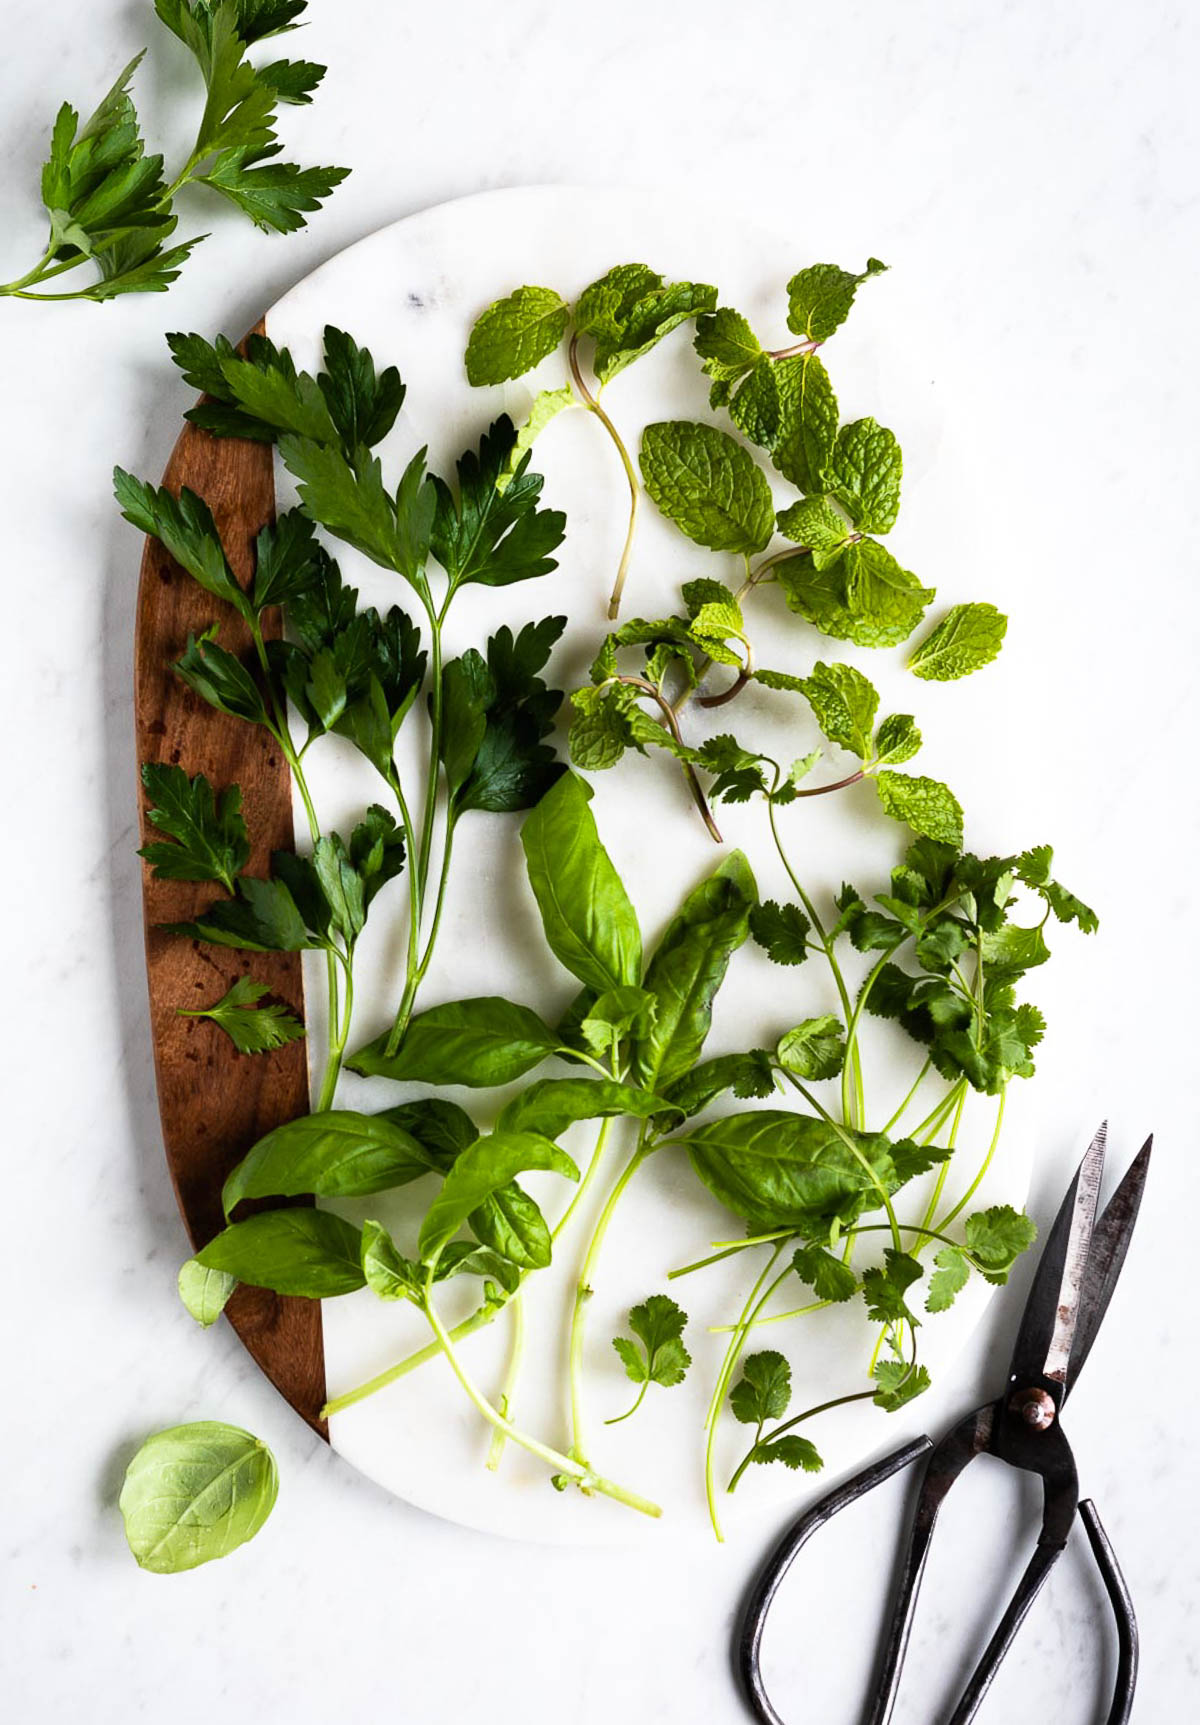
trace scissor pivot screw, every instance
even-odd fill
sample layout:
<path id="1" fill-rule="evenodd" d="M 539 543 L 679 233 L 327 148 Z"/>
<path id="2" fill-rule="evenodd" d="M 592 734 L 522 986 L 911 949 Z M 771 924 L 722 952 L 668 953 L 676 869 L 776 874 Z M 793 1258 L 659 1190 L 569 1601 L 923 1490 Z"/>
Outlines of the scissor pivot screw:
<path id="1" fill-rule="evenodd" d="M 1045 1430 L 1054 1422 L 1057 1410 L 1052 1397 L 1043 1389 L 1031 1388 L 1014 1393 L 1008 1404 L 1009 1410 L 1033 1430 Z"/>

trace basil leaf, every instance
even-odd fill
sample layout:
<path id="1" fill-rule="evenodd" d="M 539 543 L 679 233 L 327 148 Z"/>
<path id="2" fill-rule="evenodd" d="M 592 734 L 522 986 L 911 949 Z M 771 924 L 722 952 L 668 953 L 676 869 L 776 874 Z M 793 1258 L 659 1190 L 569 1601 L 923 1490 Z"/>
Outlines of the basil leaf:
<path id="1" fill-rule="evenodd" d="M 521 833 L 529 880 L 540 910 L 547 942 L 564 967 L 588 987 L 601 994 L 616 987 L 638 984 L 641 980 L 642 946 L 638 921 L 621 879 L 599 838 L 589 805 L 592 789 L 577 774 L 563 773 L 525 820 Z"/>
<path id="2" fill-rule="evenodd" d="M 322 1196 L 361 1196 L 405 1185 L 440 1166 L 415 1139 L 383 1115 L 373 1116 L 349 1110 L 330 1110 L 298 1118 L 275 1129 L 260 1139 L 229 1175 L 221 1193 L 226 1217 L 243 1198 L 310 1194 Z"/>
<path id="3" fill-rule="evenodd" d="M 468 1222 L 471 1230 L 483 1245 L 522 1269 L 546 1268 L 551 1263 L 551 1235 L 539 1206 L 514 1180 L 497 1190 L 469 1215 Z"/>
<path id="4" fill-rule="evenodd" d="M 793 1227 L 798 1235 L 815 1238 L 828 1234 L 833 1223 L 851 1223 L 864 1210 L 881 1202 L 877 1181 L 890 1189 L 894 1175 L 885 1137 L 852 1132 L 816 1118 L 772 1110 L 734 1114 L 704 1125 L 679 1142 L 687 1149 L 694 1171 L 717 1200 L 760 1232 Z"/>
<path id="5" fill-rule="evenodd" d="M 387 1230 L 373 1219 L 363 1223 L 361 1239 L 361 1262 L 366 1284 L 378 1298 L 386 1300 L 410 1299 L 419 1304 L 423 1281 L 419 1266 L 399 1252 Z"/>
<path id="6" fill-rule="evenodd" d="M 520 1172 L 532 1169 L 551 1170 L 575 1181 L 580 1176 L 573 1160 L 548 1140 L 536 1134 L 499 1132 L 482 1138 L 464 1150 L 448 1173 L 442 1188 L 429 1207 L 420 1231 L 419 1248 L 423 1262 L 432 1263 L 458 1230 L 495 1193 L 510 1184 Z"/>
<path id="7" fill-rule="evenodd" d="M 640 465 L 647 491 L 664 514 L 692 540 L 713 550 L 748 554 L 763 550 L 774 532 L 774 507 L 767 479 L 745 447 L 720 429 L 698 422 L 670 421 L 647 424 L 642 435 Z"/>
<path id="8" fill-rule="evenodd" d="M 271 1452 L 262 1441 L 240 1428 L 214 1421 L 200 1421 L 165 1429 L 146 1440 L 127 1468 L 119 1502 L 129 1547 L 141 1568 L 160 1574 L 178 1573 L 225 1556 L 259 1532 L 275 1504 L 278 1488 L 277 1468 Z"/>
<path id="9" fill-rule="evenodd" d="M 379 1117 L 389 1121 L 416 1140 L 424 1152 L 435 1161 L 439 1170 L 444 1172 L 464 1149 L 479 1137 L 478 1129 L 466 1111 L 457 1104 L 441 1098 L 421 1098 L 386 1109 Z"/>
<path id="10" fill-rule="evenodd" d="M 196 1261 L 205 1267 L 224 1271 L 239 1280 L 280 1293 L 313 1298 L 329 1297 L 353 1291 L 364 1285 L 359 1230 L 332 1213 L 309 1208 L 288 1208 L 261 1213 L 227 1227 L 196 1254 Z"/>
<path id="11" fill-rule="evenodd" d="M 177 1285 L 181 1301 L 192 1317 L 204 1328 L 208 1328 L 217 1320 L 237 1285 L 236 1278 L 225 1272 L 207 1268 L 194 1258 L 186 1261 L 180 1268 Z"/>
<path id="12" fill-rule="evenodd" d="M 645 986 L 657 1002 L 654 1020 L 635 1043 L 630 1070 L 636 1083 L 648 1091 L 667 1086 L 687 1073 L 698 1059 L 711 1024 L 712 1004 L 733 953 L 747 938 L 750 911 L 756 899 L 756 886 L 747 862 L 740 852 L 734 852 L 688 896 L 666 931 L 646 971 Z"/>
<path id="13" fill-rule="evenodd" d="M 485 1088 L 514 1081 L 555 1051 L 559 1042 L 553 1031 L 531 1009 L 499 997 L 475 997 L 434 1007 L 414 1017 L 396 1054 L 386 1055 L 387 1032 L 359 1050 L 347 1063 L 351 1070 L 365 1076 L 377 1075 L 438 1085 L 457 1084 Z"/>
<path id="14" fill-rule="evenodd" d="M 500 1131 L 533 1131 L 552 1139 L 558 1137 L 570 1124 L 582 1120 L 627 1114 L 637 1118 L 645 1118 L 671 1107 L 663 1099 L 643 1090 L 613 1081 L 567 1078 L 542 1080 L 534 1084 L 508 1104 L 500 1114 L 497 1126 Z"/>

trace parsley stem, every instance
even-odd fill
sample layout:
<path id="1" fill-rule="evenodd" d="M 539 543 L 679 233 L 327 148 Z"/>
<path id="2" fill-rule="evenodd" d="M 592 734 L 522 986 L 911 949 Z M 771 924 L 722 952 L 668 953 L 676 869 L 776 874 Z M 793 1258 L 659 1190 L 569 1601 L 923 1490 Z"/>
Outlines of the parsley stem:
<path id="1" fill-rule="evenodd" d="M 39 261 L 23 276 L 0 287 L 0 294 L 14 296 L 21 295 L 22 290 L 39 280 L 45 279 L 44 272 L 54 256 L 56 245 L 52 238 Z M 82 252 L 77 259 L 70 260 L 70 267 L 74 267 L 85 260 Z"/>
<path id="2" fill-rule="evenodd" d="M 640 498 L 639 482 L 627 448 L 616 428 L 597 398 L 590 391 L 583 377 L 578 360 L 578 335 L 573 333 L 568 350 L 568 358 L 572 376 L 587 409 L 596 416 L 607 432 L 619 455 L 630 490 L 630 508 L 627 531 L 608 607 L 608 618 L 614 621 L 618 616 L 631 557 L 636 530 Z"/>
<path id="3" fill-rule="evenodd" d="M 592 1295 L 592 1276 L 610 1223 L 620 1198 L 653 1147 L 647 1143 L 648 1123 L 643 1122 L 633 1154 L 612 1186 L 587 1245 L 577 1279 L 571 1315 L 568 1351 L 568 1376 L 571 1430 L 571 1455 L 586 1466 L 583 1427 L 582 1392 L 582 1365 L 586 1328 L 586 1307 Z"/>
<path id="4" fill-rule="evenodd" d="M 786 1241 L 781 1241 L 775 1248 L 753 1286 L 734 1329 L 717 1376 L 705 1421 L 706 1442 L 704 1471 L 706 1498 L 712 1527 L 718 1542 L 724 1542 L 717 1505 L 714 1474 L 715 1437 L 720 1414 L 724 1404 L 730 1380 L 741 1353 L 745 1337 L 760 1311 L 785 1276 L 791 1273 L 790 1265 L 763 1293 L 763 1288 L 786 1246 Z"/>
<path id="5" fill-rule="evenodd" d="M 526 1330 L 524 1302 L 520 1288 L 509 1303 L 512 1314 L 512 1335 L 509 1359 L 499 1401 L 499 1410 L 506 1419 L 511 1418 L 516 1386 L 519 1377 L 524 1351 Z M 507 1434 L 497 1427 L 494 1432 L 486 1463 L 488 1470 L 494 1472 L 498 1470 L 507 1440 Z"/>
<path id="6" fill-rule="evenodd" d="M 385 1047 L 386 1058 L 394 1056 L 411 1018 L 416 994 L 431 955 L 441 909 L 449 863 L 452 818 L 448 815 L 442 874 L 438 895 L 436 919 L 422 960 L 420 953 L 421 923 L 432 848 L 438 795 L 442 739 L 443 708 L 441 627 L 445 609 L 439 615 L 426 593 L 418 589 L 429 619 L 431 644 L 430 740 L 428 772 L 420 837 L 414 851 L 410 831 L 410 923 L 408 956 L 404 989 Z"/>
<path id="7" fill-rule="evenodd" d="M 651 1501 L 597 1474 L 586 1464 L 571 1456 L 564 1455 L 517 1427 L 494 1407 L 473 1382 L 461 1364 L 451 1336 L 444 1328 L 432 1300 L 430 1286 L 426 1285 L 422 1308 L 437 1339 L 438 1345 L 460 1385 L 478 1411 L 496 1430 L 548 1464 L 557 1474 L 566 1476 L 587 1493 L 595 1491 L 653 1518 L 661 1517 L 661 1509 Z"/>

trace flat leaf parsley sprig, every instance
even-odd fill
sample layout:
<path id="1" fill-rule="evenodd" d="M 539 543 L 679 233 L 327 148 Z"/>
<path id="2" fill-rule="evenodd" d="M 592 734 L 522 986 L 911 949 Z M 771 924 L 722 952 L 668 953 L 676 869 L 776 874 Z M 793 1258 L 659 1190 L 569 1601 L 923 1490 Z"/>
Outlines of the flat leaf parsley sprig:
<path id="1" fill-rule="evenodd" d="M 154 0 L 158 19 L 190 50 L 204 79 L 205 103 L 192 149 L 178 173 L 167 182 L 162 155 L 147 155 L 129 85 L 145 51 L 132 59 L 86 122 L 65 102 L 58 112 L 40 185 L 51 228 L 43 255 L 24 275 L 0 287 L 0 294 L 25 299 L 107 301 L 125 293 L 166 291 L 203 235 L 167 246 L 179 223 L 173 202 L 187 184 L 203 185 L 235 205 L 262 230 L 284 233 L 298 230 L 350 171 L 339 167 L 303 167 L 278 159 L 283 149 L 276 136 L 278 106 L 309 104 L 326 68 L 303 60 L 251 64 L 247 51 L 265 39 L 294 30 L 308 0 Z M 98 278 L 82 288 L 44 291 L 46 284 L 85 266 L 98 270 Z"/>

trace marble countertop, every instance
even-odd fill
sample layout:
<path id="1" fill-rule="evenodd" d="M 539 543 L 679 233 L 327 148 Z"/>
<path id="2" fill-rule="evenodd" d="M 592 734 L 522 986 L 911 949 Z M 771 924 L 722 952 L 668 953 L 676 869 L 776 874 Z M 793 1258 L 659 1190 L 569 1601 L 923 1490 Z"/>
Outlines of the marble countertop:
<path id="1" fill-rule="evenodd" d="M 173 1297 L 182 1238 L 162 1158 L 147 1029 L 134 827 L 131 644 L 138 544 L 110 504 L 110 467 L 160 472 L 188 400 L 161 341 L 165 329 L 240 330 L 325 258 L 385 221 L 480 187 L 555 182 L 677 186 L 794 236 L 797 261 L 883 256 L 902 283 L 903 335 L 938 403 L 962 484 L 940 565 L 969 560 L 982 592 L 1003 600 L 1017 569 L 1045 647 L 1025 698 L 1047 720 L 1043 748 L 1010 762 L 1035 834 L 1060 835 L 1062 872 L 1102 910 L 1102 936 L 1073 946 L 1047 991 L 1053 1026 L 1037 1079 L 1044 1141 L 1029 1204 L 1045 1223 L 1095 1119 L 1107 1112 L 1116 1170 L 1153 1127 L 1160 1146 L 1133 1255 L 1068 1420 L 1085 1493 L 1097 1499 L 1139 1607 L 1145 1661 L 1135 1720 L 1182 1719 L 1198 1698 L 1200 1565 L 1192 1530 L 1200 1401 L 1182 1352 L 1189 1336 L 1197 923 L 1186 909 L 1199 836 L 1190 743 L 1197 729 L 1195 302 L 1198 18 L 1177 0 L 999 7 L 851 0 L 837 8 L 695 0 L 687 9 L 611 0 L 601 15 L 541 4 L 414 9 L 359 0 L 317 10 L 301 51 L 332 66 L 327 91 L 289 126 L 304 159 L 352 163 L 356 172 L 304 235 L 267 241 L 197 199 L 194 224 L 214 234 L 169 296 L 94 306 L 0 305 L 6 541 L 5 782 L 16 817 L 9 843 L 7 1390 L 0 1689 L 28 1722 L 287 1718 L 296 1725 L 387 1710 L 406 1720 L 720 1722 L 745 1717 L 728 1675 L 729 1622 L 748 1573 L 746 1552 L 549 1550 L 500 1541 L 430 1518 L 390 1498 L 309 1438 L 223 1327 L 203 1336 Z M 114 1507 L 125 1462 L 147 1430 L 193 1417 L 227 1418 L 263 1434 L 281 1462 L 281 1504 L 260 1539 L 226 1563 L 167 1580 L 135 1569 Z M 1023 1563 L 1037 1488 L 983 1463 L 950 1500 L 927 1577 L 897 1725 L 943 1712 Z M 41 248 L 33 188 L 51 112 L 65 96 L 83 105 L 157 28 L 139 7 L 48 0 L 0 71 L 6 159 L 0 206 L 6 276 Z M 805 1632 L 773 1636 L 769 1671 L 793 1716 L 852 1721 L 869 1678 L 881 1542 L 899 1525 L 901 1493 L 890 1489 L 826 1534 L 819 1564 L 799 1571 L 789 1608 Z M 980 1717 L 1000 1721 L 1051 1708 L 1062 1725 L 1103 1718 L 1114 1653 L 1100 1588 L 1076 1539 L 1038 1604 Z M 1004 1351 L 1019 1316 L 1024 1271 L 924 1410 L 932 1430 L 991 1390 L 989 1343 Z M 185 68 L 158 39 L 139 87 L 151 133 L 182 142 Z"/>

